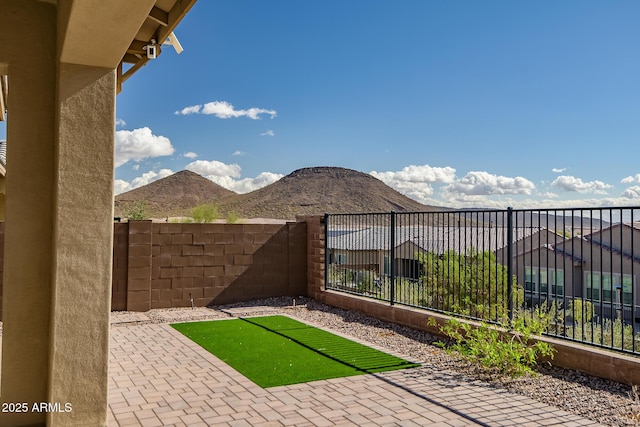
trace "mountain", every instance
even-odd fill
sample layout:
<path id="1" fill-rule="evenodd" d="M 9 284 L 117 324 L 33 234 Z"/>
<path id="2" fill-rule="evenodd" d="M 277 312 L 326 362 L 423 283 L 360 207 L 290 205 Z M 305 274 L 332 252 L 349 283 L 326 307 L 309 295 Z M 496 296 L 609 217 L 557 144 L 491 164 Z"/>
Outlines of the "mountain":
<path id="1" fill-rule="evenodd" d="M 186 215 L 195 206 L 206 203 L 216 203 L 223 198 L 236 195 L 234 192 L 230 191 L 202 176 L 190 171 L 184 170 L 133 190 L 123 193 L 115 197 L 115 216 L 124 216 L 125 211 L 137 203 L 144 203 L 146 214 L 151 217 L 158 217 L 179 216 Z"/>
<path id="2" fill-rule="evenodd" d="M 293 219 L 297 215 L 336 213 L 387 212 L 394 210 L 398 212 L 409 211 L 422 211 L 438 209 L 421 204 L 401 194 L 369 174 L 338 167 L 311 167 L 297 170 L 270 185 L 246 194 L 242 194 L 220 200 L 219 205 L 221 213 L 234 211 L 241 217 L 257 217 L 287 219 Z"/>
<path id="3" fill-rule="evenodd" d="M 443 210 L 421 204 L 399 193 L 371 175 L 344 168 L 332 167 L 312 167 L 297 170 L 270 185 L 246 194 L 237 194 L 224 188 L 193 172 L 183 171 L 128 192 L 116 196 L 115 203 L 116 216 L 123 216 L 128 207 L 140 202 L 146 203 L 146 212 L 148 216 L 159 218 L 171 216 L 188 216 L 191 208 L 200 204 L 212 202 L 217 205 L 222 216 L 232 212 L 243 218 L 295 219 L 295 215 L 321 215 L 325 213 L 342 213 L 403 212 Z"/>

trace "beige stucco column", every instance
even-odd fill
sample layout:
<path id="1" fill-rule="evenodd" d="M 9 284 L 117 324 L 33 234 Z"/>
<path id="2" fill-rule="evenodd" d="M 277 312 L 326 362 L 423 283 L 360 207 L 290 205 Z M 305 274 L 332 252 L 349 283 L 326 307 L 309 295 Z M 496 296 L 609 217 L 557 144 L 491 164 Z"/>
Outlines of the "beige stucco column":
<path id="1" fill-rule="evenodd" d="M 57 6 L 48 2 L 0 0 L 0 61 L 8 66 L 11 95 L 7 125 L 7 139 L 12 142 L 7 148 L 6 208 L 3 307 L 2 362 L 0 402 L 22 404 L 11 408 L 11 412 L 0 412 L 0 426 L 48 425 L 101 426 L 107 422 L 108 347 L 111 275 L 111 247 L 113 228 L 113 157 L 116 77 L 114 69 L 59 63 L 56 57 L 58 35 L 61 30 Z"/>
<path id="2" fill-rule="evenodd" d="M 11 166 L 7 164 L 3 306 L 2 362 L 0 400 L 4 403 L 47 401 L 48 382 L 52 272 L 52 244 L 54 188 L 54 149 L 56 142 L 56 71 L 55 56 L 48 53 L 56 50 L 56 9 L 54 5 L 38 2 L 15 2 L 8 0 L 0 0 L 0 62 L 8 63 L 9 79 L 14 102 L 9 101 L 11 110 L 7 123 L 7 140 L 14 140 L 6 155 L 12 159 Z M 11 426 L 44 423 L 47 414 L 31 412 L 31 407 L 24 413 L 16 412 L 15 406 L 11 412 L 0 412 L 0 426 Z M 23 55 L 25 49 L 29 49 L 30 55 Z"/>
<path id="3" fill-rule="evenodd" d="M 108 372 L 109 321 L 111 296 L 113 221 L 113 190 L 116 77 L 115 70 L 67 64 L 61 64 L 58 85 L 58 125 L 56 162 L 54 231 L 53 242 L 54 251 L 48 401 L 71 405 L 71 412 L 50 412 L 49 419 L 53 425 L 106 425 Z"/>

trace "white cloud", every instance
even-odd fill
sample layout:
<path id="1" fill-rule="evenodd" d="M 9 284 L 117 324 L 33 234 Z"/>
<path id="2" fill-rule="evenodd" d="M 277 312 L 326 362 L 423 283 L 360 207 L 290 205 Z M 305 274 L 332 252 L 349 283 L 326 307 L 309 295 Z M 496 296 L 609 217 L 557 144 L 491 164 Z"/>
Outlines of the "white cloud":
<path id="1" fill-rule="evenodd" d="M 130 188 L 130 183 L 126 181 L 120 179 L 116 179 L 114 182 L 114 191 L 115 195 L 117 195 L 125 192 L 129 190 Z"/>
<path id="2" fill-rule="evenodd" d="M 186 169 L 204 176 L 229 177 L 237 178 L 241 176 L 241 167 L 237 164 L 231 164 L 229 165 L 215 160 L 209 161 L 201 160 L 197 160 L 186 165 L 185 168 Z"/>
<path id="3" fill-rule="evenodd" d="M 530 195 L 535 188 L 535 184 L 523 177 L 517 177 L 513 178 L 495 175 L 482 171 L 472 171 L 467 173 L 464 177 L 443 188 L 443 194 L 447 199 L 454 198 L 460 194 L 470 196 L 509 195 Z"/>
<path id="4" fill-rule="evenodd" d="M 266 132 L 259 134 L 262 136 L 268 136 L 272 137 L 276 135 L 275 134 L 273 130 L 267 130 Z"/>
<path id="5" fill-rule="evenodd" d="M 397 172 L 389 171 L 383 172 L 371 171 L 370 174 L 401 193 L 422 203 L 429 204 L 434 202 L 429 198 L 433 193 L 432 183 L 452 183 L 455 179 L 455 169 L 451 167 L 432 167 L 428 165 L 410 165 Z"/>
<path id="6" fill-rule="evenodd" d="M 117 117 L 115 123 L 117 127 L 122 127 L 126 126 L 126 122 L 122 119 L 118 118 Z"/>
<path id="7" fill-rule="evenodd" d="M 263 172 L 253 178 L 241 178 L 241 167 L 236 164 L 226 164 L 222 162 L 214 160 L 209 161 L 199 160 L 188 164 L 185 169 L 195 172 L 220 185 L 228 189 L 237 193 L 246 193 L 261 188 L 274 182 L 283 177 L 283 175 L 270 172 Z"/>
<path id="8" fill-rule="evenodd" d="M 236 165 L 225 165 L 224 163 L 216 161 L 198 161 L 202 162 L 194 166 L 195 161 L 187 169 L 200 174 L 206 178 L 228 189 L 237 193 L 245 193 L 253 191 L 268 185 L 282 178 L 284 175 L 268 172 L 263 172 L 253 178 L 240 178 L 240 168 Z M 114 180 L 114 190 L 116 195 L 132 190 L 173 174 L 174 172 L 169 169 L 162 169 L 158 172 L 150 171 L 145 173 L 129 182 L 120 179 Z"/>
<path id="9" fill-rule="evenodd" d="M 640 199 L 640 186 L 631 186 L 624 191 L 621 196 L 622 197 L 626 199 L 632 199 L 636 200 Z"/>
<path id="10" fill-rule="evenodd" d="M 555 179 L 551 184 L 553 186 L 569 192 L 589 193 L 600 194 L 607 194 L 605 190 L 613 187 L 613 186 L 597 180 L 595 181 L 585 182 L 578 178 L 571 176 L 562 175 Z"/>
<path id="11" fill-rule="evenodd" d="M 192 159 L 198 157 L 198 154 L 194 152 L 187 152 L 183 154 L 184 157 Z"/>
<path id="12" fill-rule="evenodd" d="M 557 173 L 562 173 L 567 170 L 566 169 L 566 168 L 552 168 L 552 172 Z"/>
<path id="13" fill-rule="evenodd" d="M 236 156 L 242 156 L 246 155 L 246 152 L 238 150 L 236 151 L 231 155 Z"/>
<path id="14" fill-rule="evenodd" d="M 198 114 L 213 115 L 219 118 L 224 119 L 240 117 L 248 117 L 254 120 L 260 119 L 260 115 L 264 114 L 269 115 L 273 118 L 277 116 L 277 112 L 274 110 L 259 108 L 253 108 L 236 110 L 233 105 L 225 101 L 214 101 L 201 105 L 195 105 L 186 107 L 181 110 L 175 112 L 175 114 L 180 115 Z"/>
<path id="15" fill-rule="evenodd" d="M 140 166 L 139 164 L 136 164 L 132 165 L 132 170 L 136 170 L 135 171 L 139 170 Z"/>
<path id="16" fill-rule="evenodd" d="M 162 169 L 157 172 L 153 171 L 147 172 L 138 177 L 135 178 L 130 182 L 118 179 L 114 181 L 114 191 L 116 195 L 125 192 L 130 191 L 171 175 L 175 172 L 169 169 Z"/>
<path id="17" fill-rule="evenodd" d="M 230 190 L 241 194 L 250 192 L 266 186 L 281 179 L 284 175 L 268 172 L 262 172 L 254 178 L 235 179 L 229 176 L 219 176 L 209 175 L 205 177 Z"/>
<path id="18" fill-rule="evenodd" d="M 540 193 L 541 198 L 542 197 L 554 199 L 559 197 L 560 196 L 556 193 L 550 192 L 543 192 L 545 193 Z"/>
<path id="19" fill-rule="evenodd" d="M 181 115 L 198 114 L 200 113 L 202 106 L 200 105 L 196 105 L 192 106 L 186 107 L 181 110 L 175 112 L 176 115 Z"/>
<path id="20" fill-rule="evenodd" d="M 640 174 L 636 174 L 635 176 L 629 176 L 621 180 L 621 183 L 625 184 L 634 183 L 640 183 Z"/>
<path id="21" fill-rule="evenodd" d="M 445 183 L 449 183 L 455 181 L 455 169 L 451 167 L 432 167 L 428 165 L 410 165 L 397 172 L 378 172 L 374 171 L 370 172 L 371 175 L 386 182 L 385 180 L 394 181 L 402 181 L 420 183 L 434 183 L 438 182 Z"/>
<path id="22" fill-rule="evenodd" d="M 123 130 L 116 131 L 115 150 L 115 167 L 118 167 L 132 160 L 137 162 L 147 158 L 171 155 L 175 151 L 169 139 L 163 136 L 153 135 L 152 131 L 147 127 L 136 129 L 131 131 Z"/>
<path id="23" fill-rule="evenodd" d="M 131 183 L 132 189 L 137 188 L 166 177 L 171 175 L 175 172 L 169 169 L 162 169 L 158 172 L 150 171 L 145 173 L 141 176 L 134 179 Z"/>

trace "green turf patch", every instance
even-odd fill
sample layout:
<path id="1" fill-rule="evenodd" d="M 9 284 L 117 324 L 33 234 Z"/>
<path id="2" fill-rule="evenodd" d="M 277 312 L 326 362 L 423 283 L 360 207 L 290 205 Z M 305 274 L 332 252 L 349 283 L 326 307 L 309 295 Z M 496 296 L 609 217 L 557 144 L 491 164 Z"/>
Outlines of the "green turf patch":
<path id="1" fill-rule="evenodd" d="M 261 387 L 271 387 L 327 379 L 415 367 L 419 365 L 305 324 L 284 316 L 268 316 L 240 319 L 180 323 L 170 325 L 247 377 Z"/>

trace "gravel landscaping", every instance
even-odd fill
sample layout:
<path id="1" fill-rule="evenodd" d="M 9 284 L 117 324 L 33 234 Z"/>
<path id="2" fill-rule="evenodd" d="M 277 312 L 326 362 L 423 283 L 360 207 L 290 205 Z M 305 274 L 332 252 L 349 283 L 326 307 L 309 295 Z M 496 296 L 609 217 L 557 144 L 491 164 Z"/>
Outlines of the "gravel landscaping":
<path id="1" fill-rule="evenodd" d="M 421 362 L 425 369 L 467 378 L 471 381 L 482 381 L 537 400 L 610 426 L 629 426 L 640 425 L 640 399 L 632 387 L 583 374 L 578 372 L 545 365 L 538 367 L 538 375 L 518 378 L 495 378 L 488 376 L 479 369 L 433 345 L 439 338 L 423 332 L 381 321 L 361 313 L 334 308 L 305 298 L 297 298 L 295 309 L 291 298 L 272 298 L 250 302 L 208 308 L 152 310 L 144 314 L 148 322 L 167 322 L 223 318 L 234 316 L 282 313 L 341 334 L 353 337 Z M 117 328 L 117 313 L 113 313 L 112 321 Z"/>

